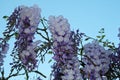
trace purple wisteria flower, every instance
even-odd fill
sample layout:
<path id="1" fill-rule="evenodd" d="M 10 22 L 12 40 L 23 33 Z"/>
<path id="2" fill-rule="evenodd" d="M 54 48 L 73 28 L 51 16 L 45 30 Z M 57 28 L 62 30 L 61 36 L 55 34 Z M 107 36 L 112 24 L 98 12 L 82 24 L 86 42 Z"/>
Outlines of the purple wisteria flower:
<path id="1" fill-rule="evenodd" d="M 4 61 L 3 58 L 6 57 L 6 54 L 9 48 L 9 44 L 5 42 L 2 42 L 2 37 L 0 40 L 0 68 L 2 66 Z"/>
<path id="2" fill-rule="evenodd" d="M 16 17 L 16 25 L 15 25 L 17 30 L 18 30 L 17 34 L 19 35 L 16 37 L 17 41 L 15 42 L 15 46 L 16 45 L 18 49 L 19 57 L 24 66 L 29 70 L 31 70 L 35 68 L 37 62 L 36 57 L 37 57 L 37 53 L 35 52 L 35 48 L 37 47 L 40 42 L 40 41 L 33 42 L 35 41 L 33 41 L 35 32 L 36 32 L 38 26 L 41 18 L 41 9 L 36 5 L 35 5 L 31 7 L 23 6 L 19 6 L 17 10 L 17 7 L 13 13 L 14 14 L 16 14 L 15 17 L 11 17 L 11 23 Z"/>
<path id="3" fill-rule="evenodd" d="M 20 21 L 19 25 L 22 27 L 26 27 L 30 26 L 37 27 L 40 21 L 41 15 L 40 16 L 41 10 L 37 5 L 35 5 L 31 7 L 24 6 L 20 6 L 20 10 L 21 9 L 19 12 L 20 16 Z"/>
<path id="4" fill-rule="evenodd" d="M 89 44 L 84 45 L 84 52 L 85 54 L 82 60 L 84 62 L 85 66 L 83 68 L 84 73 L 85 71 L 85 76 L 84 77 L 91 80 L 106 80 L 105 74 L 109 69 L 110 60 L 109 56 L 112 52 L 108 50 L 104 50 L 106 49 L 100 45 L 99 45 L 98 41 L 94 41 L 91 43 L 87 43 Z"/>
<path id="5" fill-rule="evenodd" d="M 116 47 L 116 49 L 113 54 L 110 55 L 111 61 L 111 66 L 112 68 L 114 63 L 115 68 L 118 68 L 119 70 L 116 69 L 118 73 L 120 69 L 119 65 L 120 67 L 120 43 L 117 49 Z"/>
<path id="6" fill-rule="evenodd" d="M 113 62 L 117 64 L 119 66 L 120 66 L 120 45 L 117 50 L 117 55 L 114 55 Z M 119 69 L 120 69 L 120 68 L 119 68 Z"/>
<path id="7" fill-rule="evenodd" d="M 35 51 L 35 49 L 40 42 L 41 41 L 37 41 L 35 42 L 34 42 L 27 46 L 27 48 L 20 53 L 20 58 L 22 62 L 26 67 L 28 70 L 31 70 L 35 68 L 36 66 L 37 60 L 36 59 L 37 55 Z"/>
<path id="8" fill-rule="evenodd" d="M 63 18 L 63 16 L 57 16 L 59 17 L 51 16 L 50 16 L 48 21 L 50 32 L 52 33 L 53 43 L 53 49 L 52 49 L 54 53 L 53 59 L 56 61 L 52 67 L 53 67 L 53 73 L 54 79 L 52 80 L 82 80 L 82 79 L 79 68 L 80 66 L 80 64 L 78 60 L 77 54 L 74 52 L 76 52 L 76 48 L 75 47 L 77 46 L 74 46 L 74 42 L 72 38 L 72 34 L 71 36 L 72 32 L 70 30 L 70 25 L 67 20 L 68 19 Z"/>
<path id="9" fill-rule="evenodd" d="M 110 65 L 112 69 L 112 72 L 117 74 L 114 76 L 118 76 L 120 73 L 120 42 L 117 48 L 115 48 L 114 53 L 110 55 L 111 59 L 111 65 Z M 119 32 L 118 37 L 120 41 L 120 27 L 119 30 L 118 28 Z M 113 67 L 114 67 L 114 68 L 113 69 Z"/>

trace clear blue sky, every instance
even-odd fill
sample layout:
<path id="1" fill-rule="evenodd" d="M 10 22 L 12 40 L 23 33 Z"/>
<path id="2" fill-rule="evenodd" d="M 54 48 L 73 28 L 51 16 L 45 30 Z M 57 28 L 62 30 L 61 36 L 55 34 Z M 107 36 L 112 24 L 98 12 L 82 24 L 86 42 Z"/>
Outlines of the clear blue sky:
<path id="1" fill-rule="evenodd" d="M 103 28 L 105 28 L 105 32 L 107 36 L 107 37 L 110 41 L 115 42 L 116 46 L 119 42 L 117 35 L 118 33 L 118 29 L 120 26 L 120 0 L 0 0 L 0 35 L 1 37 L 2 32 L 5 28 L 6 23 L 4 19 L 2 19 L 2 16 L 6 15 L 10 15 L 13 12 L 14 8 L 20 5 L 32 6 L 33 4 L 37 4 L 42 10 L 42 14 L 41 12 L 42 17 L 44 17 L 48 18 L 49 15 L 54 15 L 59 16 L 57 15 L 62 15 L 69 20 L 69 22 L 71 25 L 71 29 L 74 30 L 78 29 L 82 32 L 86 33 L 87 35 L 95 37 L 100 29 Z M 51 65 L 46 63 L 45 65 L 41 65 L 40 70 L 42 72 L 46 75 L 47 75 L 48 78 L 43 80 L 48 80 L 50 71 L 51 70 L 50 66 Z M 22 80 L 20 79 L 15 79 L 18 80 Z M 8 58 L 5 60 L 9 60 Z M 47 57 L 50 58 L 50 56 Z M 6 65 L 5 67 L 7 67 Z M 47 60 L 46 61 L 47 63 Z"/>

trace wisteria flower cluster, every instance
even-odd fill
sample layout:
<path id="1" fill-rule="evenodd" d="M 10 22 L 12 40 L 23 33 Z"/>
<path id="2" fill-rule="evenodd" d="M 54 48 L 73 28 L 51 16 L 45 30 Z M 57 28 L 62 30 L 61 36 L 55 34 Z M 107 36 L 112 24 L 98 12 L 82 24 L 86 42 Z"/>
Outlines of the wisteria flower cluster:
<path id="1" fill-rule="evenodd" d="M 19 56 L 22 62 L 25 66 L 26 67 L 29 69 L 34 69 L 36 65 L 37 59 L 36 61 L 37 54 L 34 49 L 36 48 L 39 43 L 39 41 L 35 42 L 33 42 L 34 36 L 35 33 L 37 28 L 40 21 L 40 8 L 37 7 L 39 6 L 34 6 L 29 8 L 29 7 L 24 6 L 20 6 L 21 11 L 20 9 L 19 13 L 21 14 L 19 14 L 18 33 L 19 37 L 17 39 L 17 45 L 19 49 L 19 55 L 21 56 Z"/>
<path id="2" fill-rule="evenodd" d="M 5 42 L 4 43 L 2 38 L 0 38 L 0 67 L 3 65 L 4 61 L 5 60 L 3 60 L 6 55 L 7 52 L 9 48 L 9 44 Z"/>
<path id="3" fill-rule="evenodd" d="M 41 9 L 36 5 L 32 6 L 34 7 L 19 6 L 17 10 L 17 7 L 10 18 L 10 22 L 11 22 L 16 18 L 16 29 L 18 29 L 17 34 L 15 45 L 18 47 L 18 54 L 20 59 L 25 66 L 28 70 L 31 70 L 35 68 L 37 62 L 36 58 L 37 56 L 37 52 L 36 54 L 35 49 L 40 42 L 40 41 L 33 42 L 35 41 L 33 41 L 35 32 L 36 32 L 38 26 L 41 18 L 41 13 L 40 15 Z M 14 15 L 15 17 L 13 17 Z"/>
<path id="4" fill-rule="evenodd" d="M 84 50 L 85 54 L 82 60 L 83 61 L 85 65 L 83 69 L 83 70 L 85 73 L 85 77 L 91 80 L 107 80 L 102 78 L 103 75 L 105 79 L 105 73 L 109 70 L 110 60 L 109 56 L 112 52 L 108 50 L 105 50 L 104 47 L 103 47 L 100 45 L 99 44 L 97 41 L 93 41 L 92 43 L 87 43 L 89 44 L 84 45 Z"/>
<path id="5" fill-rule="evenodd" d="M 120 43 L 119 43 L 117 48 L 115 48 L 114 53 L 110 55 L 111 61 L 111 66 L 110 64 L 111 68 L 111 72 L 113 72 L 115 76 L 112 76 L 116 78 L 117 76 L 118 78 L 118 76 L 120 73 Z M 120 41 L 120 28 L 117 30 L 119 30 L 118 37 Z M 113 75 L 112 73 L 111 75 Z M 114 68 L 113 69 L 113 67 L 114 67 Z M 118 75 L 116 75 L 116 74 L 117 74 Z"/>
<path id="6" fill-rule="evenodd" d="M 113 60 L 113 62 L 117 64 L 119 67 L 120 65 L 120 44 L 119 47 L 117 49 L 117 53 L 118 54 L 114 55 Z"/>
<path id="7" fill-rule="evenodd" d="M 36 5 L 29 7 L 22 5 L 23 6 L 18 6 L 14 11 L 9 17 L 5 16 L 3 18 L 7 18 L 8 24 L 7 22 L 7 28 L 3 33 L 4 38 L 0 38 L 0 71 L 1 75 L 0 76 L 0 80 L 8 80 L 12 77 L 18 76 L 21 75 L 26 75 L 26 80 L 29 80 L 29 74 L 27 73 L 36 73 L 40 75 L 42 75 L 41 76 L 37 76 L 33 79 L 40 80 L 42 80 L 41 77 L 42 76 L 45 78 L 47 77 L 40 72 L 39 73 L 38 67 L 39 69 L 38 61 L 44 62 L 43 59 L 44 59 L 46 54 L 48 53 L 53 55 L 52 59 L 54 60 L 54 62 L 52 66 L 52 70 L 51 75 L 54 76 L 50 78 L 53 80 L 111 80 L 120 78 L 120 43 L 118 48 L 117 49 L 114 45 L 112 47 L 113 43 L 106 41 L 101 41 L 104 40 L 105 35 L 99 36 L 97 36 L 98 39 L 93 38 L 88 36 L 84 33 L 79 33 L 79 29 L 75 31 L 77 32 L 71 31 L 69 21 L 61 15 L 57 17 L 55 16 L 49 16 L 48 20 L 44 18 L 41 17 L 41 9 Z M 4 60 L 3 58 L 6 57 L 6 54 L 9 48 L 9 46 L 8 42 L 14 35 L 14 39 L 15 37 L 14 47 L 11 54 L 10 54 L 13 60 L 13 62 L 9 64 L 12 65 L 11 68 L 10 72 L 7 77 L 4 74 L 4 70 L 3 66 Z M 83 42 L 84 38 L 86 38 L 85 41 L 86 41 L 92 38 L 93 42 L 85 44 L 84 46 Z M 39 40 L 35 40 L 35 34 L 39 35 L 40 39 Z M 38 28 L 40 22 L 43 28 Z M 49 39 L 49 34 L 48 29 L 50 30 L 51 36 Z M 98 33 L 104 33 L 103 29 Z M 120 37 L 120 33 L 119 32 L 118 37 Z"/>
<path id="8" fill-rule="evenodd" d="M 79 68 L 80 64 L 78 60 L 77 54 L 75 52 L 74 47 L 76 47 L 72 45 L 74 45 L 74 43 L 72 39 L 71 31 L 70 30 L 70 25 L 67 20 L 68 19 L 63 18 L 63 16 L 57 16 L 59 17 L 51 16 L 50 16 L 48 21 L 50 32 L 51 30 L 53 41 L 53 50 L 54 54 L 53 58 L 56 62 L 53 66 L 53 71 L 54 79 L 52 80 L 82 80 L 82 79 Z"/>

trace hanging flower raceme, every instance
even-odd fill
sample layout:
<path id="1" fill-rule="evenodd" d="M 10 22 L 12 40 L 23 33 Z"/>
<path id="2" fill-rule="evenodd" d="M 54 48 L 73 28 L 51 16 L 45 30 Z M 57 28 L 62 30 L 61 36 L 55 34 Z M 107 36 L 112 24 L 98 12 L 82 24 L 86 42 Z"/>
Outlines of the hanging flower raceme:
<path id="1" fill-rule="evenodd" d="M 18 30 L 16 38 L 18 40 L 15 42 L 15 46 L 16 45 L 18 49 L 19 57 L 25 67 L 29 70 L 34 69 L 36 65 L 37 59 L 36 61 L 37 53 L 36 54 L 35 49 L 40 42 L 40 41 L 33 42 L 35 41 L 33 41 L 35 32 L 36 32 L 38 26 L 41 18 L 40 11 L 41 13 L 41 9 L 36 5 L 35 5 L 31 7 L 23 6 L 19 6 L 17 10 L 17 7 L 10 18 L 11 23 L 14 19 L 16 22 L 15 25 L 17 30 Z M 14 18 L 13 16 L 14 16 L 13 14 L 16 14 Z M 16 20 L 15 19 L 16 17 Z"/>
<path id="2" fill-rule="evenodd" d="M 5 57 L 7 52 L 9 48 L 9 44 L 5 42 L 1 42 L 4 40 L 1 38 L 0 39 L 0 68 L 2 66 L 4 62 L 3 58 Z"/>
<path id="3" fill-rule="evenodd" d="M 119 68 L 120 69 L 119 65 L 120 67 L 120 45 L 117 50 L 117 55 L 114 55 L 113 62 L 116 63 Z"/>
<path id="4" fill-rule="evenodd" d="M 111 56 L 111 67 L 113 70 L 112 71 L 113 73 L 117 73 L 114 75 L 117 76 L 120 74 L 120 44 L 119 42 L 118 48 L 115 49 L 113 54 L 111 54 L 110 58 Z M 119 34 L 118 35 L 120 41 L 120 27 L 119 29 Z M 113 68 L 113 67 L 114 67 L 115 68 Z"/>
<path id="5" fill-rule="evenodd" d="M 118 48 L 117 48 L 117 54 L 113 55 L 113 62 L 116 63 L 118 65 L 118 67 L 120 66 L 120 42 Z M 119 33 L 118 36 L 120 41 L 120 28 L 119 28 Z M 119 69 L 120 69 L 120 68 Z"/>
<path id="6" fill-rule="evenodd" d="M 89 43 L 85 45 L 84 46 L 84 50 L 85 54 L 83 58 L 84 59 L 82 59 L 85 64 L 84 68 L 83 66 L 83 71 L 85 72 L 85 76 L 84 77 L 89 79 L 92 80 L 106 80 L 105 74 L 109 69 L 110 60 L 109 56 L 111 53 L 111 51 L 103 49 L 105 48 L 101 46 L 100 46 L 98 42 L 96 41 L 91 42 L 93 43 Z"/>
<path id="7" fill-rule="evenodd" d="M 82 79 L 79 68 L 80 64 L 78 60 L 77 55 L 75 52 L 76 52 L 74 48 L 76 47 L 72 45 L 74 45 L 74 43 L 72 37 L 72 35 L 70 29 L 70 25 L 67 20 L 68 19 L 66 19 L 61 16 L 56 17 L 54 16 L 50 16 L 48 21 L 50 32 L 51 30 L 53 41 L 53 50 L 54 54 L 53 59 L 56 61 L 52 67 L 53 67 L 53 73 L 54 79 L 52 80 L 82 80 Z"/>

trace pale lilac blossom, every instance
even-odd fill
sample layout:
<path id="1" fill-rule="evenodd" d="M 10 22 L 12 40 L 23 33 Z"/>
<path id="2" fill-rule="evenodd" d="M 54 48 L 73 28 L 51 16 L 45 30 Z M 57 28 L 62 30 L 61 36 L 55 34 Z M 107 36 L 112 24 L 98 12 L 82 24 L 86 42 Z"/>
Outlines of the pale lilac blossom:
<path id="1" fill-rule="evenodd" d="M 74 48 L 76 46 L 73 46 L 74 44 L 72 37 L 72 33 L 70 29 L 70 24 L 69 24 L 67 19 L 63 18 L 63 16 L 57 16 L 59 17 L 51 16 L 50 16 L 48 21 L 49 27 L 50 32 L 52 33 L 53 43 L 53 47 L 52 49 L 54 54 L 53 59 L 56 61 L 52 67 L 53 69 L 53 73 L 54 79 L 52 80 L 82 80 L 82 77 L 80 73 L 79 66 L 80 68 L 80 62 L 79 64 L 78 58 L 75 52 L 76 52 Z"/>
<path id="2" fill-rule="evenodd" d="M 16 18 L 16 27 L 18 36 L 16 38 L 15 46 L 17 46 L 18 50 L 18 54 L 21 61 L 25 67 L 29 70 L 30 70 L 34 69 L 37 65 L 36 66 L 37 62 L 36 58 L 37 56 L 37 52 L 36 54 L 35 49 L 39 44 L 41 42 L 37 41 L 36 42 L 32 41 L 36 38 L 34 36 L 40 22 L 41 16 L 41 9 L 36 5 L 35 5 L 31 7 L 23 6 L 19 6 L 17 10 L 17 7 L 16 10 L 12 13 L 17 15 L 14 16 L 16 17 L 11 17 L 11 23 L 12 21 L 12 20 Z"/>
<path id="3" fill-rule="evenodd" d="M 9 48 L 9 44 L 5 42 L 1 42 L 0 40 L 0 67 L 3 66 L 4 61 L 4 57 L 6 57 L 6 54 Z"/>
<path id="4" fill-rule="evenodd" d="M 105 76 L 105 73 L 109 70 L 110 60 L 109 54 L 110 56 L 112 52 L 108 50 L 104 50 L 106 49 L 97 42 L 99 41 L 94 41 L 91 43 L 85 44 L 84 47 L 84 52 L 85 54 L 82 60 L 84 62 L 85 66 L 84 65 L 83 70 L 85 73 L 85 78 L 92 80 L 106 80 L 106 78 L 104 79 L 102 79 L 102 76 Z"/>

